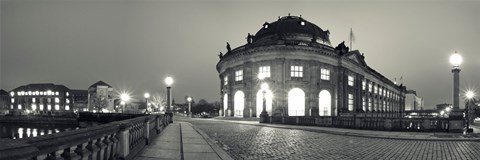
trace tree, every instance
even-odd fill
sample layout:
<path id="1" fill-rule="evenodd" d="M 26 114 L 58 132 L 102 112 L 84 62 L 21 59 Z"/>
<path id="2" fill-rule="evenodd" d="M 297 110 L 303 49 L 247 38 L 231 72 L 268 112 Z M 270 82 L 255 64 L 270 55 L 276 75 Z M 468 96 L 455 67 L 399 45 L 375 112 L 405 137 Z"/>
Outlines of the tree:
<path id="1" fill-rule="evenodd" d="M 192 106 L 192 111 L 195 115 L 196 114 L 204 112 L 209 113 L 213 113 L 215 112 L 215 108 L 214 105 L 211 104 L 206 101 L 207 100 L 202 99 L 200 100 Z"/>
<path id="2" fill-rule="evenodd" d="M 98 111 L 99 112 L 101 112 L 108 107 L 108 99 L 104 96 L 100 96 L 93 98 L 93 101 L 94 109 Z"/>

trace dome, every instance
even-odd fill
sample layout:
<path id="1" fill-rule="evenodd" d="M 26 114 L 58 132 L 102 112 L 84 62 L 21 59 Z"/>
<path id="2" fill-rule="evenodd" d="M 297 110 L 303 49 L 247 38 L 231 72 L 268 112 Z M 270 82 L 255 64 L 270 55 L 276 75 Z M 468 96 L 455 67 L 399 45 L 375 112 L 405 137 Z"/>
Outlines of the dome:
<path id="1" fill-rule="evenodd" d="M 311 41 L 312 39 L 319 40 L 329 43 L 329 31 L 324 31 L 319 27 L 313 23 L 309 22 L 301 17 L 295 16 L 287 16 L 279 18 L 276 22 L 271 23 L 265 22 L 262 27 L 255 35 L 253 39 L 254 42 L 259 41 L 270 40 L 280 38 L 285 38 L 287 37 L 291 39 L 300 40 Z"/>

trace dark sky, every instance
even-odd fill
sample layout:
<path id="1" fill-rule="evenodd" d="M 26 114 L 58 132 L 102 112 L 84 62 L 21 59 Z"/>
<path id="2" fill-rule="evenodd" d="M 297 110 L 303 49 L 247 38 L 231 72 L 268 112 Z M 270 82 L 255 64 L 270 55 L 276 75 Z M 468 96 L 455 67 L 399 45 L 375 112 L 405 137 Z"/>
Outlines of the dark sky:
<path id="1" fill-rule="evenodd" d="M 220 100 L 219 88 L 220 84 L 215 66 L 219 59 L 217 55 L 220 51 L 225 52 L 225 42 L 229 42 L 233 48 L 245 44 L 246 33 L 256 33 L 265 21 L 272 22 L 289 13 L 299 15 L 325 30 L 330 30 L 331 41 L 334 46 L 347 39 L 351 27 L 357 39 L 352 47 L 364 53 L 367 64 L 390 79 L 403 77 L 404 83 L 409 89 L 416 90 L 419 96 L 424 97 L 427 108 L 439 103 L 452 102 L 452 81 L 451 66 L 448 61 L 450 55 L 457 49 L 464 58 L 461 74 L 461 90 L 474 89 L 480 94 L 479 80 L 480 56 L 477 49 L 480 44 L 480 1 L 425 1 L 421 2 L 353 1 L 253 1 L 212 0 L 208 1 L 186 0 L 134 0 L 1 0 L 1 20 L 0 87 L 8 91 L 24 84 L 50 82 L 64 85 L 73 89 L 85 89 L 100 79 L 111 85 L 118 91 L 129 91 L 139 100 L 144 92 L 161 93 L 165 90 L 164 78 L 168 75 L 174 76 L 175 82 L 173 86 L 175 100 L 180 103 L 187 94 L 208 101 Z"/>

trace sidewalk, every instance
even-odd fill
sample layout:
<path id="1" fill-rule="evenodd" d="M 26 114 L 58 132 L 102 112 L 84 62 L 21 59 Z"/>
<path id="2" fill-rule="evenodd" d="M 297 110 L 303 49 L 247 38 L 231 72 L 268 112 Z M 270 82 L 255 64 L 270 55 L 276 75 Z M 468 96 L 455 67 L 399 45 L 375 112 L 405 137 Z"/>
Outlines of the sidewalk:
<path id="1" fill-rule="evenodd" d="M 201 131 L 195 130 L 190 123 L 186 122 L 182 122 L 174 121 L 174 123 L 168 125 L 164 131 L 160 135 L 155 138 L 151 140 L 150 144 L 145 147 L 133 160 L 146 160 L 165 159 L 188 160 L 231 160 L 232 158 L 223 150 L 216 145 L 206 134 Z"/>
<path id="2" fill-rule="evenodd" d="M 409 140 L 414 140 L 447 141 L 480 141 L 480 134 L 476 133 L 463 134 L 461 133 L 434 132 L 410 132 L 388 131 L 365 130 L 355 129 L 336 128 L 330 127 L 308 126 L 289 125 L 279 124 L 272 124 L 260 123 L 257 121 L 246 121 L 239 119 L 237 120 L 212 118 L 207 120 L 219 121 L 231 123 L 236 123 L 253 125 L 287 129 L 294 129 L 310 131 L 315 132 L 333 134 L 338 135 L 355 136 L 359 137 L 380 138 L 388 139 Z"/>

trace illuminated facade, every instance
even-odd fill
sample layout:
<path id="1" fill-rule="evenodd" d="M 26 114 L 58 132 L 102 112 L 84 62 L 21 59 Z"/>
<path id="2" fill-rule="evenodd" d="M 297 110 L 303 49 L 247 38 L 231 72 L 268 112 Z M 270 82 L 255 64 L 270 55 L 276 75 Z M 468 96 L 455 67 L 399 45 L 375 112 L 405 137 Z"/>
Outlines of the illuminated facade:
<path id="1" fill-rule="evenodd" d="M 331 47 L 328 30 L 323 30 L 314 24 L 309 22 L 301 17 L 293 16 L 280 17 L 276 22 L 263 24 L 261 29 L 254 35 L 247 34 L 247 44 L 233 49 L 227 43 L 227 53 L 219 55 L 220 60 L 216 66 L 221 82 L 222 115 L 240 117 L 258 117 L 263 107 L 263 100 L 265 95 L 266 110 L 270 116 L 360 116 L 385 117 L 401 117 L 404 113 L 406 87 L 396 84 L 374 70 L 367 65 L 362 54 L 358 50 L 350 51 L 342 42 L 336 47 Z M 262 82 L 268 84 L 268 88 L 264 93 L 261 89 Z M 259 75 L 265 79 L 258 79 Z"/>
<path id="2" fill-rule="evenodd" d="M 69 88 L 68 88 L 63 85 L 57 85 L 50 83 L 43 83 L 41 84 L 30 84 L 18 87 L 11 91 L 10 92 L 10 110 L 15 113 L 26 112 L 26 113 L 45 114 L 53 112 L 60 112 L 64 111 L 73 112 L 72 107 L 72 95 Z"/>
<path id="3" fill-rule="evenodd" d="M 102 110 L 103 111 L 110 112 L 114 110 L 113 93 L 113 88 L 109 85 L 106 83 L 102 81 L 98 81 L 92 85 L 88 88 L 88 101 L 87 108 L 91 111 L 98 111 Z"/>

